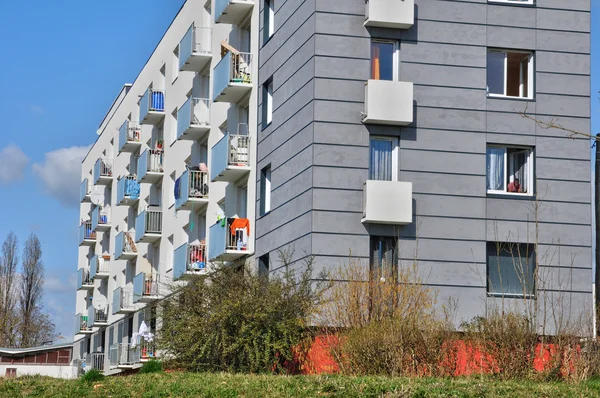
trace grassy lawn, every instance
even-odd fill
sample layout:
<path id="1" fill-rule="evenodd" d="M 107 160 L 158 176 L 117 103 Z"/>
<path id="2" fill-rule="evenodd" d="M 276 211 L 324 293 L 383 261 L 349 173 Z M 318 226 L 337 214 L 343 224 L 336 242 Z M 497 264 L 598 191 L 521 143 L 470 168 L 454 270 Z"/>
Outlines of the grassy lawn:
<path id="1" fill-rule="evenodd" d="M 196 397 L 381 397 L 508 397 L 512 398 L 525 397 L 600 397 L 600 380 L 586 382 L 581 384 L 503 381 L 475 378 L 441 379 L 416 379 L 365 377 L 323 376 L 287 376 L 169 373 L 155 373 L 155 374 L 105 378 L 102 382 L 88 384 L 79 380 L 68 381 L 37 377 L 27 377 L 0 381 L 0 397 Z"/>

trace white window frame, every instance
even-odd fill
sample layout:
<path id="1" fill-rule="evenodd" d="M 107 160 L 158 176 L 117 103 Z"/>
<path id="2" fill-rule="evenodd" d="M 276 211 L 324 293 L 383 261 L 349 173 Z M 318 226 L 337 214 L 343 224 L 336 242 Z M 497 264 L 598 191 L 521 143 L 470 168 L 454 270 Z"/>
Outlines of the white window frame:
<path id="1" fill-rule="evenodd" d="M 392 181 L 398 181 L 398 175 L 399 153 L 399 141 L 397 137 L 382 136 L 378 136 L 374 135 L 369 137 L 369 157 L 370 155 L 370 146 L 371 140 L 389 141 L 392 142 Z M 371 164 L 371 160 L 369 158 L 369 168 Z"/>
<path id="2" fill-rule="evenodd" d="M 534 196 L 534 152 L 535 152 L 534 148 L 530 147 L 514 145 L 486 145 L 486 166 L 487 164 L 487 148 L 504 149 L 504 165 L 503 186 L 503 190 L 487 190 L 486 188 L 488 194 L 500 195 L 523 196 Z M 531 186 L 528 187 L 528 192 L 524 193 L 512 192 L 508 192 L 508 182 L 509 168 L 512 167 L 509 163 L 508 154 L 508 149 L 519 149 L 529 151 L 527 159 L 528 170 L 527 172 L 529 181 Z M 487 180 L 487 165 L 486 167 L 486 182 Z"/>
<path id="3" fill-rule="evenodd" d="M 267 97 L 267 109 L 266 113 L 267 119 L 267 125 L 271 124 L 272 123 L 273 115 L 273 81 L 274 80 L 270 79 L 267 85 L 267 91 L 266 89 Z"/>
<path id="4" fill-rule="evenodd" d="M 268 26 L 263 26 L 263 29 L 267 29 L 266 36 L 265 38 L 264 36 L 264 42 L 267 42 L 273 35 L 275 30 L 274 25 L 274 0 L 265 0 L 264 5 L 265 3 L 266 9 L 262 11 L 266 13 L 268 12 Z"/>
<path id="5" fill-rule="evenodd" d="M 372 38 L 371 43 L 377 42 L 380 43 L 386 43 L 394 45 L 393 60 L 393 77 L 392 81 L 399 81 L 399 54 L 400 44 L 398 40 L 383 39 L 377 38 Z M 370 55 L 370 60 L 372 63 L 372 52 Z"/>
<path id="6" fill-rule="evenodd" d="M 270 165 L 268 168 L 264 167 L 261 171 L 261 182 L 260 186 L 261 190 L 260 195 L 260 206 L 259 211 L 261 216 L 268 214 L 271 210 L 271 186 L 272 170 Z"/>
<path id="7" fill-rule="evenodd" d="M 487 97 L 522 99 L 534 99 L 534 85 L 535 57 L 534 52 L 530 51 L 506 49 L 498 49 L 494 48 L 492 49 L 488 49 L 486 55 L 486 63 L 487 61 L 487 53 L 504 53 L 504 94 L 489 93 L 489 87 L 486 81 Z M 524 87 L 523 82 L 523 72 L 520 68 L 520 81 L 519 96 L 510 96 L 506 94 L 508 81 L 507 75 L 508 71 L 508 53 L 529 54 L 528 74 L 527 87 L 528 96 L 523 96 Z M 487 72 L 487 64 L 486 66 L 486 74 Z"/>

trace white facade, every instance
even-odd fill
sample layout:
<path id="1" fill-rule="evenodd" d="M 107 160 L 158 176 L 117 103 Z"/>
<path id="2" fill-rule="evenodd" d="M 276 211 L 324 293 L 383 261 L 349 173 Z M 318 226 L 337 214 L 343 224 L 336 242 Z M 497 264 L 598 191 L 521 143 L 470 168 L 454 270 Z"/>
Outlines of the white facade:
<path id="1" fill-rule="evenodd" d="M 115 346 L 120 343 L 125 347 L 143 319 L 151 326 L 148 304 L 166 293 L 168 283 L 182 276 L 181 265 L 200 255 L 195 248 L 190 254 L 184 246 L 197 240 L 207 243 L 202 252 L 205 266 L 209 269 L 224 261 L 245 261 L 254 253 L 254 228 L 256 193 L 256 170 L 251 165 L 256 156 L 257 90 L 258 59 L 250 59 L 258 50 L 258 6 L 249 1 L 241 2 L 248 11 L 236 25 L 214 22 L 217 17 L 211 10 L 222 9 L 224 0 L 187 0 L 133 84 L 124 86 L 99 128 L 99 137 L 82 163 L 82 191 L 80 239 L 78 267 L 81 271 L 76 303 L 76 329 L 81 340 L 74 344 L 74 358 L 85 358 L 87 353 L 104 351 L 104 370 L 108 372 L 136 366 L 145 353 L 134 361 L 120 359 L 127 356 L 128 350 Z M 217 218 L 247 218 L 250 232 L 231 236 L 229 223 L 220 228 Z M 139 183 L 139 197 L 135 198 L 136 184 L 131 182 L 133 196 L 118 191 L 126 184 L 118 179 L 130 175 Z M 212 154 L 222 146 L 211 149 L 219 142 L 228 142 L 238 156 L 233 164 L 230 152 L 218 157 Z M 204 164 L 209 171 L 188 172 L 192 179 L 179 182 L 180 199 L 175 198 L 176 181 L 190 166 L 204 170 Z M 223 67 L 218 68 L 222 56 L 233 60 L 223 90 Z M 94 319 L 90 306 L 101 308 L 109 307 L 107 319 Z M 120 245 L 126 231 L 135 242 L 135 250 L 129 244 L 125 251 Z M 96 177 L 99 159 L 108 165 L 105 178 Z M 210 227 L 216 224 L 214 236 L 227 239 L 229 244 L 210 241 Z M 131 128 L 128 143 L 120 142 L 125 121 Z M 120 288 L 124 292 L 115 314 L 114 291 Z M 90 266 L 100 266 L 92 280 L 86 276 Z M 190 53 L 187 40 L 191 37 L 193 44 L 188 62 L 180 58 Z M 148 209 L 152 215 L 140 218 L 136 231 L 136 218 Z M 115 365 L 111 347 L 118 351 L 119 359 Z M 210 169 L 224 163 L 224 172 Z M 217 260 L 210 252 L 209 246 L 219 253 Z M 95 203 L 100 203 L 101 210 L 94 215 Z M 194 109 L 195 119 L 189 118 L 189 109 Z M 155 93 L 144 98 L 150 86 Z M 235 94 L 232 98 L 228 90 L 231 86 Z M 104 252 L 108 257 L 97 262 Z M 137 167 L 140 156 L 144 163 Z M 84 226 L 88 220 L 95 225 Z M 220 140 L 229 133 L 230 139 Z M 141 232 L 142 221 L 147 227 Z M 150 109 L 145 106 L 149 97 Z M 162 153 L 159 142 L 162 138 Z"/>

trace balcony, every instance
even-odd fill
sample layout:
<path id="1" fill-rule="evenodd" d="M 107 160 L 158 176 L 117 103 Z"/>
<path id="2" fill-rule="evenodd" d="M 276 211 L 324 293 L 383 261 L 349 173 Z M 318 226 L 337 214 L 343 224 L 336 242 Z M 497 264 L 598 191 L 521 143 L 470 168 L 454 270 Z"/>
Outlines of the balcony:
<path id="1" fill-rule="evenodd" d="M 363 193 L 363 214 L 362 223 L 384 224 L 395 225 L 404 225 L 412 223 L 412 182 L 384 181 L 369 180 L 364 184 Z"/>
<path id="2" fill-rule="evenodd" d="M 413 83 L 382 80 L 369 80 L 365 85 L 365 110 L 363 116 L 363 123 L 368 124 L 376 124 L 400 126 L 405 126 L 413 122 Z"/>
<path id="3" fill-rule="evenodd" d="M 211 101 L 208 99 L 196 98 L 190 97 L 178 111 L 177 120 L 177 140 L 201 140 L 209 133 L 211 128 L 210 117 L 210 107 Z"/>
<path id="4" fill-rule="evenodd" d="M 140 183 L 153 183 L 159 180 L 163 177 L 164 169 L 163 163 L 164 153 L 161 149 L 146 149 L 138 159 L 137 168 L 138 173 L 137 180 Z"/>
<path id="5" fill-rule="evenodd" d="M 147 274 L 142 272 L 135 276 L 133 281 L 134 303 L 140 302 L 145 303 L 151 302 L 159 299 L 159 279 L 158 275 Z"/>
<path id="6" fill-rule="evenodd" d="M 214 69 L 213 78 L 213 102 L 222 102 L 237 103 L 252 90 L 253 85 L 252 66 L 252 54 L 248 53 L 239 53 L 234 54 L 229 50 Z"/>
<path id="7" fill-rule="evenodd" d="M 196 27 L 192 25 L 180 42 L 179 47 L 179 65 L 180 71 L 188 71 L 199 72 L 211 62 L 212 58 L 212 28 L 204 27 Z"/>
<path id="8" fill-rule="evenodd" d="M 88 310 L 88 321 L 90 324 L 90 326 L 96 327 L 100 327 L 107 326 L 108 322 L 109 306 L 107 305 L 97 308 L 93 307 L 95 306 L 90 306 Z"/>
<path id="9" fill-rule="evenodd" d="M 119 178 L 117 185 L 117 205 L 132 206 L 138 202 L 140 193 L 140 186 L 135 175 L 130 175 Z"/>
<path id="10" fill-rule="evenodd" d="M 246 174 L 250 172 L 250 135 L 232 135 L 228 133 L 216 144 L 211 149 L 211 162 L 210 175 L 212 181 L 219 181 L 234 182 L 238 180 Z"/>
<path id="11" fill-rule="evenodd" d="M 139 214 L 136 219 L 135 224 L 136 243 L 139 242 L 150 243 L 161 239 L 162 233 L 162 210 L 146 210 Z"/>
<path id="12" fill-rule="evenodd" d="M 110 359 L 110 368 L 130 369 L 138 367 L 141 367 L 141 355 L 142 347 L 132 344 L 127 344 L 123 343 L 121 344 L 115 344 L 109 347 L 110 353 L 109 357 Z"/>
<path id="13" fill-rule="evenodd" d="M 104 370 L 105 354 L 100 352 L 93 352 L 95 353 L 90 353 L 86 354 L 86 371 L 93 370 L 97 370 L 103 372 Z"/>
<path id="14" fill-rule="evenodd" d="M 92 228 L 92 221 L 85 221 L 80 225 L 79 234 L 79 245 L 91 246 L 96 244 L 96 240 L 97 236 L 96 233 Z"/>
<path id="15" fill-rule="evenodd" d="M 107 211 L 102 207 L 96 205 L 92 212 L 91 221 L 92 225 L 91 226 L 93 231 L 103 231 L 110 230 L 111 227 Z"/>
<path id="16" fill-rule="evenodd" d="M 113 175 L 112 170 L 112 161 L 108 159 L 98 159 L 95 164 L 94 169 L 94 185 L 107 185 L 111 183 Z"/>
<path id="17" fill-rule="evenodd" d="M 157 125 L 162 121 L 165 115 L 164 105 L 165 105 L 164 99 L 165 95 L 163 90 L 148 88 L 140 100 L 139 104 L 140 108 L 140 116 L 141 124 Z"/>
<path id="18" fill-rule="evenodd" d="M 110 276 L 109 261 L 102 256 L 94 255 L 90 260 L 90 278 L 91 280 L 108 278 Z"/>
<path id="19" fill-rule="evenodd" d="M 89 325 L 88 320 L 88 316 L 81 313 L 75 316 L 75 335 L 80 334 L 92 334 L 93 332 L 92 327 Z"/>
<path id="20" fill-rule="evenodd" d="M 80 202 L 90 202 L 91 200 L 90 196 L 92 189 L 92 185 L 88 179 L 89 178 L 85 178 L 82 182 L 80 186 Z"/>
<path id="21" fill-rule="evenodd" d="M 208 204 L 209 187 L 208 172 L 207 170 L 186 170 L 176 182 L 175 187 L 175 210 L 199 210 Z"/>
<path id="22" fill-rule="evenodd" d="M 408 29 L 414 25 L 414 0 L 366 0 L 366 17 L 364 25 L 368 27 L 378 27 L 396 29 Z"/>
<path id="23" fill-rule="evenodd" d="M 137 257 L 137 248 L 133 239 L 129 232 L 121 232 L 115 236 L 115 254 L 114 258 L 117 260 L 128 260 Z"/>
<path id="24" fill-rule="evenodd" d="M 113 315 L 118 314 L 127 314 L 135 312 L 135 306 L 133 300 L 133 291 L 130 285 L 127 287 L 119 287 L 113 291 L 113 300 L 112 307 Z"/>
<path id="25" fill-rule="evenodd" d="M 90 276 L 90 271 L 86 268 L 80 268 L 78 269 L 77 278 L 77 290 L 93 290 L 94 288 L 94 283 Z"/>
<path id="26" fill-rule="evenodd" d="M 209 230 L 209 250 L 208 248 L 209 261 L 233 261 L 247 255 L 251 254 L 248 250 L 248 243 L 250 232 L 250 223 L 248 219 L 236 218 L 228 218 L 224 226 L 219 222 L 211 226 Z"/>
<path id="27" fill-rule="evenodd" d="M 215 8 L 214 12 L 215 18 L 215 23 L 220 23 L 231 24 L 238 25 L 244 18 L 252 9 L 254 5 L 254 0 L 215 0 Z"/>
<path id="28" fill-rule="evenodd" d="M 141 126 L 126 120 L 123 124 L 119 130 L 119 138 L 118 143 L 119 153 L 124 152 L 130 152 L 132 153 L 137 151 L 141 145 Z"/>
<path id="29" fill-rule="evenodd" d="M 174 254 L 173 275 L 173 280 L 177 280 L 186 275 L 202 274 L 206 272 L 206 244 L 198 242 L 190 244 L 186 243 L 175 250 Z"/>

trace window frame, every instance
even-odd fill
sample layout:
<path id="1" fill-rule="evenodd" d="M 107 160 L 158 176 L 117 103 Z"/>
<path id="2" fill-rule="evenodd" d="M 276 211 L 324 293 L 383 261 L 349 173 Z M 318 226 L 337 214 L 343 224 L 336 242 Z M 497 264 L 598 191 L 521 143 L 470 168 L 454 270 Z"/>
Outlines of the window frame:
<path id="1" fill-rule="evenodd" d="M 497 48 L 488 48 L 486 54 L 486 93 L 489 98 L 505 98 L 521 100 L 531 100 L 535 99 L 535 51 Z M 522 94 L 524 90 L 522 69 L 520 69 L 520 86 L 519 88 L 520 96 L 513 96 L 507 95 L 508 75 L 508 53 L 525 54 L 529 54 L 529 58 L 527 80 L 527 88 L 528 96 L 523 96 Z M 490 93 L 489 90 L 489 83 L 487 78 L 488 64 L 488 53 L 500 53 L 504 54 L 504 94 Z"/>
<path id="2" fill-rule="evenodd" d="M 271 209 L 271 201 L 272 183 L 271 185 L 272 174 L 271 165 L 269 164 L 261 169 L 260 190 L 260 194 L 259 213 L 261 217 L 270 213 Z"/>
<path id="3" fill-rule="evenodd" d="M 533 147 L 514 145 L 486 144 L 486 195 L 501 195 L 521 197 L 531 197 L 535 195 L 535 165 L 534 161 L 535 157 L 535 148 Z M 529 152 L 527 159 L 528 170 L 527 174 L 531 185 L 526 193 L 512 192 L 508 192 L 508 176 L 515 173 L 509 173 L 509 168 L 510 168 L 508 156 L 508 149 L 524 150 L 528 150 Z M 504 190 L 491 190 L 487 189 L 487 151 L 489 148 L 500 149 L 504 149 L 504 174 L 503 176 Z"/>
<path id="4" fill-rule="evenodd" d="M 530 5 L 535 5 L 535 0 L 524 0 L 526 1 L 520 0 L 488 0 L 488 3 L 498 3 L 502 4 L 519 5 L 527 5 L 532 6 Z"/>
<path id="5" fill-rule="evenodd" d="M 398 40 L 378 38 L 372 38 L 370 42 L 370 60 L 371 66 L 373 61 L 373 43 L 380 43 L 393 44 L 394 48 L 393 55 L 393 75 L 391 81 L 398 82 L 399 80 L 399 62 L 400 64 L 399 57 L 400 43 Z M 373 72 L 371 69 L 371 81 L 372 79 Z"/>
<path id="6" fill-rule="evenodd" d="M 369 138 L 369 177 L 371 173 L 371 143 L 373 140 L 384 141 L 390 141 L 392 144 L 392 172 L 391 181 L 398 181 L 398 176 L 399 154 L 399 141 L 398 137 L 383 136 L 371 135 Z"/>
<path id="7" fill-rule="evenodd" d="M 263 45 L 267 43 L 271 39 L 275 32 L 274 21 L 274 0 L 264 0 L 263 5 Z"/>
<path id="8" fill-rule="evenodd" d="M 273 116 L 273 78 L 271 77 L 263 83 L 263 95 L 261 107 L 262 107 L 262 128 L 263 130 L 272 124 Z"/>
<path id="9" fill-rule="evenodd" d="M 516 298 L 521 299 L 535 299 L 537 296 L 536 269 L 538 265 L 537 262 L 537 254 L 535 250 L 535 245 L 532 243 L 504 242 L 488 241 L 486 243 L 486 293 L 488 297 Z M 531 280 L 532 278 L 532 285 L 529 291 L 521 293 L 514 293 L 494 292 L 490 291 L 491 287 L 490 268 L 490 247 L 493 247 L 496 253 L 494 257 L 498 258 L 498 249 L 499 245 L 508 245 L 527 247 L 526 254 L 530 251 L 533 253 L 533 266 Z M 520 247 L 519 247 L 518 252 L 523 252 Z M 527 257 L 526 262 L 530 261 Z"/>

